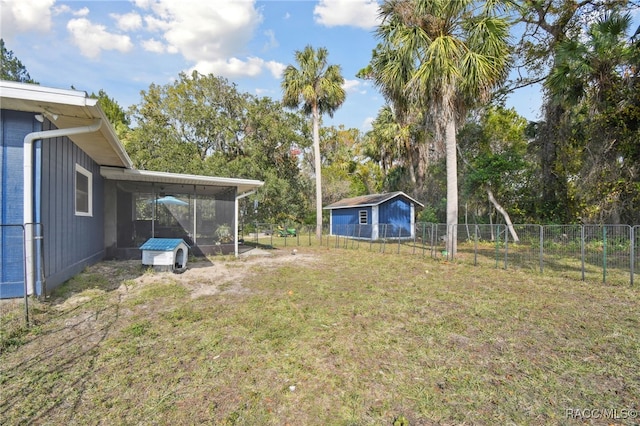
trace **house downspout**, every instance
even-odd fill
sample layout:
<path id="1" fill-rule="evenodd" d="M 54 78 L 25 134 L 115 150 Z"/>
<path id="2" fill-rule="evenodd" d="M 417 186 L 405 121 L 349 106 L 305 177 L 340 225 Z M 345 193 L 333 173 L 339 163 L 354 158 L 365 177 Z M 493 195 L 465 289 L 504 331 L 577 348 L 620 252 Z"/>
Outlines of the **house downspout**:
<path id="1" fill-rule="evenodd" d="M 37 140 L 41 140 L 59 137 L 95 132 L 102 126 L 102 119 L 97 119 L 93 124 L 81 127 L 32 132 L 24 137 L 23 163 L 24 169 L 24 191 L 23 212 L 25 231 L 25 254 L 27 293 L 30 295 L 35 293 L 35 272 L 34 257 L 33 222 L 34 218 L 33 205 L 33 142 Z"/>
<path id="2" fill-rule="evenodd" d="M 235 215 L 236 221 L 235 219 L 234 242 L 234 250 L 235 258 L 239 256 L 238 238 L 239 210 L 239 200 L 255 193 L 257 191 L 255 190 L 244 193 L 241 195 L 235 197 Z"/>

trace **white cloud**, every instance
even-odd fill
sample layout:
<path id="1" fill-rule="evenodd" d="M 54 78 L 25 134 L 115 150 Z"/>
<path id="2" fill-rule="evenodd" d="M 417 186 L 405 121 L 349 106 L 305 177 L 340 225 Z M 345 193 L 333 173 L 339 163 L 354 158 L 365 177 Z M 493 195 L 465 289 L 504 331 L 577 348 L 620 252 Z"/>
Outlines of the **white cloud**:
<path id="1" fill-rule="evenodd" d="M 67 5 L 57 5 L 52 8 L 53 15 L 56 16 L 64 13 L 68 13 L 71 12 L 71 8 Z"/>
<path id="2" fill-rule="evenodd" d="M 349 80 L 345 79 L 345 81 L 343 85 L 343 89 L 348 93 L 352 93 L 357 92 L 359 87 L 361 86 L 361 82 L 357 80 Z"/>
<path id="3" fill-rule="evenodd" d="M 263 34 L 267 37 L 267 41 L 264 46 L 263 50 L 269 50 L 274 48 L 278 48 L 279 44 L 275 36 L 275 34 L 273 30 L 266 30 Z"/>
<path id="4" fill-rule="evenodd" d="M 82 55 L 91 58 L 98 58 L 102 50 L 117 50 L 121 52 L 128 52 L 133 48 L 133 44 L 128 36 L 109 33 L 103 25 L 93 24 L 87 18 L 71 19 L 67 24 L 67 29 L 71 35 L 73 43 L 78 46 Z"/>
<path id="5" fill-rule="evenodd" d="M 88 7 L 84 7 L 80 9 L 75 11 L 72 11 L 73 16 L 81 17 L 85 17 L 89 15 L 90 11 Z"/>
<path id="6" fill-rule="evenodd" d="M 144 21 L 146 25 L 146 29 L 151 32 L 161 32 L 169 29 L 170 25 L 168 22 L 164 21 L 153 16 L 144 16 Z"/>
<path id="7" fill-rule="evenodd" d="M 111 14 L 110 16 L 116 20 L 116 24 L 119 29 L 125 31 L 136 31 L 142 27 L 142 19 L 140 15 L 134 12 L 121 15 L 117 14 Z"/>
<path id="8" fill-rule="evenodd" d="M 222 59 L 211 61 L 199 61 L 189 72 L 196 70 L 202 74 L 211 74 L 223 76 L 228 78 L 241 77 L 253 77 L 262 73 L 264 69 L 269 70 L 274 77 L 278 78 L 283 72 L 285 65 L 272 61 L 266 61 L 260 58 L 254 57 L 250 57 L 246 60 L 242 60 L 235 57 L 227 59 Z"/>
<path id="9" fill-rule="evenodd" d="M 286 65 L 275 61 L 269 61 L 265 63 L 265 67 L 269 70 L 274 77 L 274 78 L 279 79 L 281 78 L 286 67 Z"/>
<path id="10" fill-rule="evenodd" d="M 260 13 L 255 9 L 253 1 L 245 1 L 231 2 L 227 0 L 208 1 L 194 0 L 187 0 L 179 2 L 172 0 L 158 0 L 153 2 L 148 0 L 136 0 L 136 5 L 150 12 L 144 18 L 148 29 L 163 31 L 163 36 L 170 49 L 179 52 L 188 60 L 200 63 L 218 63 L 243 51 L 248 42 L 252 39 L 254 31 L 262 20 Z M 234 62 L 229 59 L 229 64 Z"/>
<path id="11" fill-rule="evenodd" d="M 376 0 L 321 0 L 314 8 L 314 17 L 316 22 L 329 27 L 336 26 L 353 26 L 361 28 L 368 29 L 375 27 L 378 23 L 378 10 L 379 6 Z"/>
<path id="12" fill-rule="evenodd" d="M 33 31 L 46 32 L 50 30 L 52 23 L 51 18 L 52 14 L 52 10 L 55 0 L 43 0 L 21 1 L 0 0 L 0 36 L 6 40 L 21 32 Z"/>
<path id="13" fill-rule="evenodd" d="M 167 49 L 165 45 L 160 41 L 156 40 L 152 38 L 152 39 L 145 40 L 141 43 L 144 50 L 155 53 L 163 53 L 167 51 Z"/>
<path id="14" fill-rule="evenodd" d="M 147 31 L 160 33 L 162 40 L 157 37 L 144 41 L 142 45 L 144 49 L 154 52 L 180 53 L 185 59 L 195 64 L 190 71 L 196 70 L 201 73 L 219 75 L 230 78 L 256 76 L 268 70 L 275 78 L 280 78 L 286 66 L 278 62 L 265 60 L 257 57 L 243 57 L 248 45 L 263 18 L 259 11 L 255 8 L 255 1 L 202 0 L 186 0 L 179 2 L 172 0 L 134 0 L 135 5 L 144 12 L 143 18 Z M 263 33 L 266 37 L 265 50 L 277 47 L 278 43 L 272 30 L 267 30 Z"/>

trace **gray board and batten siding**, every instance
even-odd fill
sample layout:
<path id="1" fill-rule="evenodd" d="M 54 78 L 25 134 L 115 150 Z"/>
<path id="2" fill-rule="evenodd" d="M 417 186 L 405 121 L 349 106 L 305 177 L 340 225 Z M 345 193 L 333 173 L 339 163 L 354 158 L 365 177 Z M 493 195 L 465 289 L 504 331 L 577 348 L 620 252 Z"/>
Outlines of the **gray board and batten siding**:
<path id="1" fill-rule="evenodd" d="M 44 272 L 48 289 L 54 288 L 83 270 L 88 265 L 95 263 L 104 257 L 104 180 L 100 174 L 100 166 L 67 137 L 57 137 L 41 142 L 42 150 L 42 172 L 40 197 L 42 201 L 41 212 L 42 216 L 40 220 L 46 236 L 44 240 Z M 91 213 L 87 215 L 76 215 L 76 193 L 75 189 L 76 165 L 80 166 L 91 174 Z M 49 126 L 42 129 L 49 130 L 56 127 Z M 47 120 L 44 124 L 51 124 Z"/>

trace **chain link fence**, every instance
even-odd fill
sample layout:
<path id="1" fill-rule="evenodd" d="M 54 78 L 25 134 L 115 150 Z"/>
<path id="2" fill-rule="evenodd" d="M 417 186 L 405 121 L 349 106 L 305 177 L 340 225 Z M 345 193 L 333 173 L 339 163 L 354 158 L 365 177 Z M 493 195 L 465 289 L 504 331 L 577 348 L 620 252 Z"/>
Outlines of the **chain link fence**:
<path id="1" fill-rule="evenodd" d="M 455 229 L 449 229 L 446 224 L 432 223 L 416 223 L 412 231 L 407 231 L 407 227 L 389 224 L 369 225 L 346 225 L 334 226 L 332 234 L 325 226 L 320 244 L 329 248 L 367 250 L 373 252 L 415 255 L 448 261 L 453 261 L 479 266 L 502 268 L 522 268 L 541 273 L 549 273 L 575 279 L 615 284 L 633 284 L 640 272 L 640 226 L 618 225 L 551 225 L 517 224 L 510 228 L 503 224 L 458 224 Z M 278 226 L 271 224 L 255 224 L 254 232 L 245 235 L 244 242 L 267 247 L 292 247 L 318 244 L 315 237 L 315 226 Z M 451 234 L 455 236 L 457 245 L 455 257 L 447 251 L 447 240 Z"/>

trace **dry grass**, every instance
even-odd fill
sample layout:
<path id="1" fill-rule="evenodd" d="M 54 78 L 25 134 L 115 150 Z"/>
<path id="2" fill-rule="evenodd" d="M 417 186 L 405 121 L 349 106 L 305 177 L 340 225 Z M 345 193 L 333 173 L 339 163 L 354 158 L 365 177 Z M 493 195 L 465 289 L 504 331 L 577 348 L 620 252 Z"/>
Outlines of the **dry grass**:
<path id="1" fill-rule="evenodd" d="M 213 265 L 195 264 L 196 275 L 149 274 L 132 263 L 100 263 L 70 282 L 47 302 L 33 305 L 36 325 L 27 330 L 17 325 L 20 316 L 5 308 L 1 325 L 14 331 L 3 333 L 0 360 L 0 424 L 96 424 L 389 425 L 402 418 L 412 425 L 505 424 L 581 424 L 585 419 L 567 417 L 568 410 L 616 409 L 619 419 L 588 419 L 592 424 L 638 424 L 627 415 L 639 409 L 640 381 L 640 305 L 637 288 L 607 286 L 542 275 L 531 271 L 482 268 L 404 255 L 382 254 L 359 250 L 302 247 L 295 256 L 282 248 L 269 258 L 243 260 L 213 259 Z M 231 279 L 207 277 L 223 267 Z M 202 293 L 203 286 L 216 286 L 216 291 Z"/>

